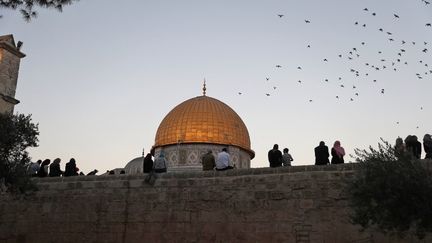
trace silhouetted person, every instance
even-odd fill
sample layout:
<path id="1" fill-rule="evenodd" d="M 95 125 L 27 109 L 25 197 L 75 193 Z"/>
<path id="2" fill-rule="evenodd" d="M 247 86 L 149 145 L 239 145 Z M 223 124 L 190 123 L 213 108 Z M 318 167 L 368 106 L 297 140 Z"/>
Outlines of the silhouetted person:
<path id="1" fill-rule="evenodd" d="M 326 146 L 324 141 L 319 142 L 319 146 L 315 147 L 314 151 L 315 153 L 315 165 L 326 165 L 330 163 L 329 158 L 329 151 L 327 146 Z"/>
<path id="2" fill-rule="evenodd" d="M 67 163 L 66 164 L 64 175 L 65 176 L 77 176 L 78 174 L 78 168 L 76 166 L 76 162 L 74 158 L 71 158 L 69 162 Z"/>
<path id="3" fill-rule="evenodd" d="M 333 148 L 331 150 L 332 159 L 331 160 L 331 164 L 340 164 L 344 163 L 344 158 L 343 158 L 345 154 L 344 148 L 340 146 L 340 141 L 335 141 Z"/>
<path id="4" fill-rule="evenodd" d="M 425 135 L 423 139 L 423 145 L 425 153 L 426 153 L 425 158 L 426 159 L 432 159 L 432 136 L 429 134 L 425 134 Z"/>
<path id="5" fill-rule="evenodd" d="M 406 152 L 406 148 L 402 138 L 398 137 L 396 140 L 395 145 L 395 156 L 398 158 L 400 158 L 404 156 Z"/>
<path id="6" fill-rule="evenodd" d="M 143 173 L 150 173 L 150 172 L 153 168 L 153 163 L 152 156 L 149 152 L 145 157 L 143 163 Z"/>
<path id="7" fill-rule="evenodd" d="M 213 154 L 212 155 L 212 150 L 208 150 L 207 153 L 202 156 L 202 159 L 203 171 L 209 170 L 213 170 L 214 169 L 216 165 L 215 162 L 215 158 Z"/>
<path id="8" fill-rule="evenodd" d="M 227 148 L 223 148 L 222 151 L 217 154 L 216 165 L 216 170 L 218 171 L 222 171 L 230 169 L 233 169 L 233 166 L 230 165 L 230 156 L 228 152 L 227 153 Z"/>
<path id="9" fill-rule="evenodd" d="M 97 172 L 98 174 L 98 170 L 96 169 L 92 171 L 87 174 L 87 176 L 96 175 Z"/>
<path id="10" fill-rule="evenodd" d="M 292 156 L 289 154 L 289 150 L 288 148 L 284 148 L 283 151 L 282 160 L 283 166 L 291 166 L 291 163 L 293 160 Z"/>
<path id="11" fill-rule="evenodd" d="M 47 177 L 48 175 L 48 170 L 50 162 L 50 160 L 49 159 L 45 159 L 41 164 L 40 168 L 37 174 L 38 177 Z"/>
<path id="12" fill-rule="evenodd" d="M 57 158 L 51 163 L 49 171 L 49 176 L 52 177 L 59 177 L 64 173 L 60 168 L 60 164 L 61 160 L 60 158 Z"/>
<path id="13" fill-rule="evenodd" d="M 278 144 L 274 144 L 273 149 L 271 149 L 268 153 L 268 158 L 270 165 L 270 167 L 278 167 L 282 166 L 282 153 L 278 148 Z"/>
<path id="14" fill-rule="evenodd" d="M 167 169 L 165 155 L 164 151 L 160 151 L 159 157 L 155 159 L 153 167 L 154 172 L 158 173 L 162 173 L 167 172 Z"/>

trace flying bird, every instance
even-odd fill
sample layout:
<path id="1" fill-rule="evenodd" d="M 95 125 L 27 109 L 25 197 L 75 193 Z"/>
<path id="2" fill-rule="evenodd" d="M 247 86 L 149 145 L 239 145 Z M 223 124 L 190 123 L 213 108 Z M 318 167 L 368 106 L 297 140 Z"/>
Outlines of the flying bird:
<path id="1" fill-rule="evenodd" d="M 425 26 L 427 27 L 431 27 L 432 26 L 431 23 L 426 23 Z"/>
<path id="2" fill-rule="evenodd" d="M 372 13 L 373 16 L 376 16 L 376 13 Z"/>
<path id="3" fill-rule="evenodd" d="M 276 68 L 281 68 L 283 66 L 279 65 L 276 65 Z"/>
<path id="4" fill-rule="evenodd" d="M 367 11 L 368 11 L 368 8 L 365 8 L 362 10 Z"/>
<path id="5" fill-rule="evenodd" d="M 302 69 L 299 65 L 297 68 L 298 70 L 302 70 Z"/>
<path id="6" fill-rule="evenodd" d="M 305 23 L 310 23 L 310 20 L 305 20 Z"/>
<path id="7" fill-rule="evenodd" d="M 268 93 L 266 93 L 266 96 L 270 96 L 270 94 Z"/>
<path id="8" fill-rule="evenodd" d="M 399 18 L 399 15 L 395 14 L 393 14 L 395 18 Z"/>
<path id="9" fill-rule="evenodd" d="M 278 15 L 281 19 L 284 15 L 282 14 L 278 14 Z"/>
<path id="10" fill-rule="evenodd" d="M 381 89 L 381 93 L 384 94 L 384 89 Z"/>
<path id="11" fill-rule="evenodd" d="M 271 79 L 267 77 L 266 76 L 266 80 L 269 81 Z"/>
<path id="12" fill-rule="evenodd" d="M 240 92 L 237 93 L 240 95 L 242 95 L 242 93 Z"/>

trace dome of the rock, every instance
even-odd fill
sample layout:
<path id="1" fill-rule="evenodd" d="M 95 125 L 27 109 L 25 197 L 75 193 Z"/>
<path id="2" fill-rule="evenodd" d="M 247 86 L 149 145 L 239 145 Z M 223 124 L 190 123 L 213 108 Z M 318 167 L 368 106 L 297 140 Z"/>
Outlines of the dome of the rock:
<path id="1" fill-rule="evenodd" d="M 254 153 L 251 149 L 249 134 L 245 124 L 236 112 L 226 104 L 214 98 L 203 95 L 185 101 L 173 108 L 165 117 L 160 124 L 155 137 L 155 142 L 153 149 L 157 151 L 164 149 L 168 154 L 167 158 L 170 165 L 175 166 L 200 166 L 199 162 L 200 156 L 210 149 L 215 155 L 224 147 L 228 147 L 232 154 L 234 165 L 237 161 L 237 167 L 242 168 L 250 168 L 250 160 L 254 157 Z"/>

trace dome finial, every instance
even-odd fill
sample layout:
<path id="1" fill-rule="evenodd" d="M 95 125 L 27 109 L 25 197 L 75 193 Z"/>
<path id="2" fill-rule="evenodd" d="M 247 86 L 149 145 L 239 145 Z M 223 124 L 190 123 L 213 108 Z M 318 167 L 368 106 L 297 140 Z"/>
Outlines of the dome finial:
<path id="1" fill-rule="evenodd" d="M 203 89 L 203 96 L 206 96 L 206 81 L 204 77 L 203 87 L 202 91 Z"/>

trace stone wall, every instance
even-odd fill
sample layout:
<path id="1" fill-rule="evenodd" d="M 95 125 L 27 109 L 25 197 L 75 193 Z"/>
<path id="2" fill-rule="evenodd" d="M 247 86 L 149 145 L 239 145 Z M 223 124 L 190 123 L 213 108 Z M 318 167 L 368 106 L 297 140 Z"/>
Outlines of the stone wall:
<path id="1" fill-rule="evenodd" d="M 0 194 L 0 242 L 188 242 L 318 242 L 322 243 L 361 242 L 431 242 L 431 238 L 421 241 L 417 241 L 410 235 L 403 241 L 371 231 L 360 232 L 358 227 L 350 224 L 348 216 L 350 212 L 343 186 L 344 179 L 352 177 L 354 164 L 324 166 L 301 166 L 282 168 L 239 169 L 221 172 L 197 172 L 167 173 L 160 176 L 153 187 L 144 182 L 145 175 L 92 176 L 84 177 L 35 179 L 40 188 L 38 192 L 16 199 Z"/>
<path id="2" fill-rule="evenodd" d="M 20 62 L 20 57 L 15 53 L 13 53 L 9 50 L 4 48 L 4 45 L 0 47 L 0 113 L 13 113 L 14 105 L 19 101 L 15 99 L 15 95 Z M 13 49 L 16 47 L 9 47 Z"/>

